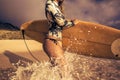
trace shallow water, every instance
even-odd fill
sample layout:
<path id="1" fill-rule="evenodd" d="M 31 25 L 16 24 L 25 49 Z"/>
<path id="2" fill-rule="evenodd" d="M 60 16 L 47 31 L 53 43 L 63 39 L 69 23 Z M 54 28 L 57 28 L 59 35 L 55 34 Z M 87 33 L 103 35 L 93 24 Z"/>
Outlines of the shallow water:
<path id="1" fill-rule="evenodd" d="M 58 66 L 54 67 L 51 67 L 51 64 L 48 62 L 44 62 L 38 63 L 38 62 L 30 64 L 29 65 L 28 63 L 26 67 L 18 66 L 17 71 L 13 74 L 15 74 L 14 76 L 10 77 L 10 80 L 120 80 L 120 60 L 114 60 L 98 58 L 91 57 L 87 57 L 82 55 L 74 54 L 66 52 L 65 51 L 65 55 L 67 62 L 67 69 L 68 69 L 66 73 L 67 73 L 67 75 L 61 78 L 59 71 L 59 70 Z"/>

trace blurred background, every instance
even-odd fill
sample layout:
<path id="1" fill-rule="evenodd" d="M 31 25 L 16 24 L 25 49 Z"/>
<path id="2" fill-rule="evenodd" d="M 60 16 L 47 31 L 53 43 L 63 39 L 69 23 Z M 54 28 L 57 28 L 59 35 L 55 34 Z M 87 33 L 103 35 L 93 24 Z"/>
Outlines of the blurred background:
<path id="1" fill-rule="evenodd" d="M 120 0 L 65 0 L 64 5 L 64 9 L 66 18 L 74 19 L 76 18 L 85 21 L 94 22 L 110 26 L 115 28 L 120 29 L 120 8 L 119 3 L 120 5 Z M 35 20 L 46 19 L 44 12 L 45 4 L 46 0 L 0 0 L 0 23 L 9 23 L 13 25 L 18 27 L 23 23 L 30 20 Z"/>

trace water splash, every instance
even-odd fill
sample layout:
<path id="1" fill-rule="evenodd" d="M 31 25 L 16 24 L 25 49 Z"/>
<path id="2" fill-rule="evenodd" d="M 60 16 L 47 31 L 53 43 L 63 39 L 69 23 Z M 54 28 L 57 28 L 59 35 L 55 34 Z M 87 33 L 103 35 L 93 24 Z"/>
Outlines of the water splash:
<path id="1" fill-rule="evenodd" d="M 58 66 L 52 67 L 53 66 L 49 63 L 51 62 L 40 62 L 42 63 L 36 62 L 32 64 L 27 64 L 27 66 L 25 67 L 20 66 L 18 67 L 16 72 L 14 73 L 17 74 L 13 76 L 12 75 L 11 80 L 73 80 L 72 74 L 71 73 L 73 70 L 73 65 L 72 65 L 70 60 L 74 59 L 72 57 L 74 56 L 72 56 L 68 58 L 67 57 L 66 55 L 67 63 L 70 63 L 65 66 L 69 66 L 67 68 L 68 71 L 66 73 L 67 75 L 61 78 L 61 76 L 59 70 L 60 70 Z"/>
<path id="2" fill-rule="evenodd" d="M 61 78 L 60 73 L 59 75 L 59 70 L 58 66 L 54 67 L 51 67 L 51 64 L 48 62 L 44 62 L 38 63 L 38 62 L 30 64 L 29 64 L 25 67 L 20 66 L 18 67 L 16 72 L 14 73 L 17 75 L 12 76 L 10 80 L 119 80 L 120 78 L 120 61 L 118 60 L 114 60 L 98 58 L 88 57 L 76 54 L 65 52 L 65 56 L 68 64 L 67 65 L 68 71 L 67 69 L 67 74 L 66 76 Z"/>

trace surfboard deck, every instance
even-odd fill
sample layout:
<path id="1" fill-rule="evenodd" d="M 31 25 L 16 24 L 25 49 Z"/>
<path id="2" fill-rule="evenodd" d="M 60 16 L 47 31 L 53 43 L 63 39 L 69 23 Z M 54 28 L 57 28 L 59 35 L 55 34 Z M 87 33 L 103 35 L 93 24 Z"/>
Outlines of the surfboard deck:
<path id="1" fill-rule="evenodd" d="M 63 45 L 63 49 L 66 51 L 76 53 L 83 55 L 93 56 L 96 57 L 105 58 L 120 59 L 120 51 L 118 51 L 120 45 L 115 44 L 114 46 L 117 46 L 115 50 L 117 50 L 117 54 L 113 49 L 112 46 L 114 42 L 115 41 L 120 38 L 120 30 L 115 29 L 110 27 L 99 24 L 89 22 L 81 21 L 78 24 L 68 29 L 63 30 L 62 32 L 63 36 L 63 41 L 62 39 Z M 35 40 L 40 41 L 38 42 L 43 43 L 44 41 L 45 35 L 47 34 L 49 27 L 47 20 L 37 20 L 35 21 L 31 21 L 25 22 L 25 23 L 21 25 L 21 30 L 25 30 L 25 34 Z"/>

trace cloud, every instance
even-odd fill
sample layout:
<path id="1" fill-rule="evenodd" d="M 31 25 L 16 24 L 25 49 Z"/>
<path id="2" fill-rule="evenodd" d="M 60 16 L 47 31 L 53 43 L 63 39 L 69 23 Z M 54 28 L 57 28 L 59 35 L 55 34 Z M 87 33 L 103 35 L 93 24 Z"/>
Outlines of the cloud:
<path id="1" fill-rule="evenodd" d="M 7 22 L 9 22 L 15 25 L 18 25 L 19 26 L 26 21 L 33 20 L 41 19 L 45 18 L 44 15 L 44 6 L 45 0 L 0 0 L 0 21 Z"/>
<path id="2" fill-rule="evenodd" d="M 74 3 L 72 3 L 68 0 L 66 4 L 65 2 L 65 6 L 67 10 L 66 13 L 66 14 L 70 16 L 66 16 L 68 17 L 81 19 L 82 20 L 95 22 L 100 23 L 106 25 L 113 26 L 117 28 L 118 28 L 118 23 L 120 20 L 120 13 L 119 15 L 120 11 L 119 4 L 120 4 L 120 0 L 75 0 Z"/>
<path id="3" fill-rule="evenodd" d="M 65 14 L 66 18 L 78 19 L 86 21 L 94 22 L 106 25 L 112 26 L 118 28 L 120 20 L 120 7 L 119 9 L 120 0 L 65 0 L 64 6 Z M 25 22 L 30 20 L 45 19 L 45 11 L 44 13 L 45 4 L 46 0 L 0 0 L 0 21 L 10 22 L 11 23 L 14 25 L 18 25 L 18 26 Z"/>

